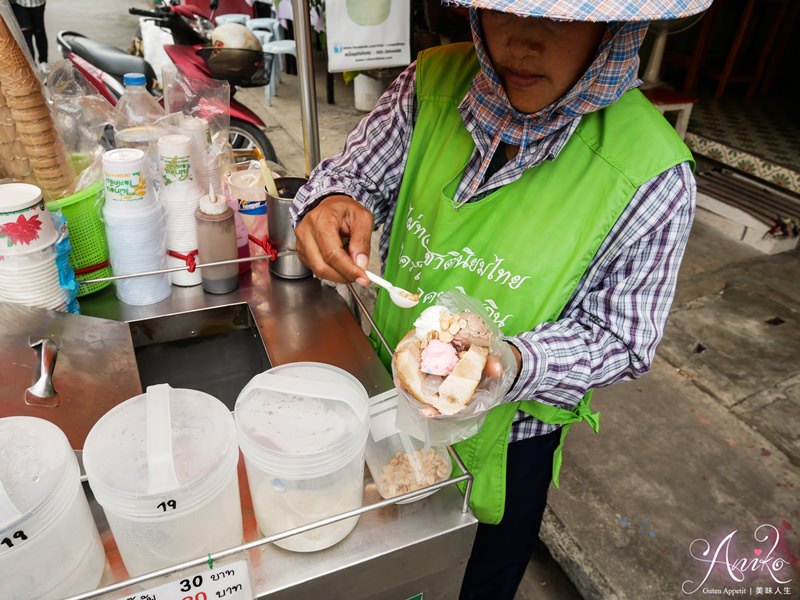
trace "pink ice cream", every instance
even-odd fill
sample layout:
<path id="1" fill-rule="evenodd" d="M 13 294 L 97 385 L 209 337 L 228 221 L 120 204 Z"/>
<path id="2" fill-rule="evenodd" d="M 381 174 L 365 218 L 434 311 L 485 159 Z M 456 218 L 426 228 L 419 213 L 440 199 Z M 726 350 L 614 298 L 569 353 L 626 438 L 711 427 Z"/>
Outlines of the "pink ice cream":
<path id="1" fill-rule="evenodd" d="M 420 370 L 424 373 L 433 375 L 444 376 L 449 375 L 458 362 L 458 357 L 455 349 L 451 344 L 443 342 L 437 339 L 431 339 L 422 352 Z"/>

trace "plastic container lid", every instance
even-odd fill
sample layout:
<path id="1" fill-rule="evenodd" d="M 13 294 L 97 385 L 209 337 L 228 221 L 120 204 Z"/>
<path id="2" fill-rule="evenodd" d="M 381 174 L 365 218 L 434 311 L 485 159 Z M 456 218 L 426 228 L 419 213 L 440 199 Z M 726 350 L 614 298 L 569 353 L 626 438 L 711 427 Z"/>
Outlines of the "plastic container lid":
<path id="1" fill-rule="evenodd" d="M 0 418 L 0 538 L 5 537 L 5 533 L 24 524 L 26 534 L 30 537 L 43 530 L 63 511 L 76 488 L 80 475 L 75 455 L 64 433 L 55 425 L 43 419 L 32 417 L 21 416 Z"/>
<path id="2" fill-rule="evenodd" d="M 126 86 L 130 85 L 135 86 L 142 86 L 146 85 L 146 78 L 144 74 L 138 73 L 126 73 L 123 77 L 123 82 Z"/>
<path id="3" fill-rule="evenodd" d="M 42 192 L 40 188 L 31 184 L 14 182 L 0 185 L 0 213 L 8 213 L 28 208 L 35 205 L 42 200 Z"/>
<path id="4" fill-rule="evenodd" d="M 166 499 L 175 500 L 176 508 L 168 514 L 174 515 L 189 511 L 211 498 L 228 483 L 238 461 L 238 450 L 235 426 L 230 412 L 221 401 L 203 392 L 187 389 L 173 389 L 164 384 L 148 388 L 148 393 L 131 398 L 111 409 L 93 427 L 87 437 L 83 454 L 84 466 L 92 489 L 98 502 L 107 510 L 130 517 L 146 519 L 164 518 L 166 512 L 158 505 Z M 165 389 L 167 405 L 153 404 L 153 388 Z"/>
<path id="5" fill-rule="evenodd" d="M 299 362 L 279 366 L 254 377 L 242 391 L 237 399 L 234 412 L 240 446 L 245 456 L 263 471 L 289 479 L 308 479 L 327 475 L 346 465 L 363 451 L 369 431 L 368 396 L 364 388 L 356 378 L 342 369 L 321 363 Z"/>

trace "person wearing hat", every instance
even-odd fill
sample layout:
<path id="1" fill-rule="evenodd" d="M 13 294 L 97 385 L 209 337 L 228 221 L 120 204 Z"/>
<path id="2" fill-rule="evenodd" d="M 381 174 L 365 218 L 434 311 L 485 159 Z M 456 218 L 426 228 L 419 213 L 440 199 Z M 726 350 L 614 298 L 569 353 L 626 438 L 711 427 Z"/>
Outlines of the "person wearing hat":
<path id="1" fill-rule="evenodd" d="M 341 154 L 320 163 L 292 205 L 299 251 L 304 262 L 322 279 L 364 284 L 373 227 L 384 226 L 379 245 L 386 280 L 421 295 L 423 302 L 413 310 L 399 309 L 380 291 L 373 316 L 389 343 L 395 345 L 437 294 L 458 286 L 490 308 L 516 358 L 517 378 L 499 405 L 490 411 L 478 434 L 454 445 L 475 479 L 470 504 L 480 523 L 460 594 L 462 598 L 512 599 L 536 543 L 551 478 L 557 486 L 562 444 L 570 424 L 584 420 L 597 431 L 598 419 L 588 406 L 591 389 L 640 376 L 649 370 L 666 321 L 694 213 L 695 193 L 691 154 L 670 125 L 637 89 L 638 53 L 649 21 L 683 17 L 707 9 L 712 0 L 461 0 L 453 3 L 469 6 L 473 42 L 428 49 L 393 82 L 374 109 L 351 133 Z"/>

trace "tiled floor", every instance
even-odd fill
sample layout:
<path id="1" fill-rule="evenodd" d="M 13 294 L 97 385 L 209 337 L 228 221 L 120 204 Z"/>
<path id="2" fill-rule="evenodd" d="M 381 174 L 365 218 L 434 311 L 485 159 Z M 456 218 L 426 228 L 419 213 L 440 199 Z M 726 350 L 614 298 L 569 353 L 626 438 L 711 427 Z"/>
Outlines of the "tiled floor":
<path id="1" fill-rule="evenodd" d="M 712 98 L 698 102 L 693 109 L 689 130 L 703 137 L 711 139 L 753 154 L 767 161 L 800 172 L 800 117 L 796 103 L 792 104 L 788 98 L 769 98 L 748 103 L 743 99 L 731 96 L 718 99 Z"/>
<path id="2" fill-rule="evenodd" d="M 737 95 L 732 94 L 720 99 L 702 97 L 693 110 L 686 141 L 693 151 L 792 191 L 800 193 L 800 118 L 788 97 L 773 97 L 749 101 Z"/>

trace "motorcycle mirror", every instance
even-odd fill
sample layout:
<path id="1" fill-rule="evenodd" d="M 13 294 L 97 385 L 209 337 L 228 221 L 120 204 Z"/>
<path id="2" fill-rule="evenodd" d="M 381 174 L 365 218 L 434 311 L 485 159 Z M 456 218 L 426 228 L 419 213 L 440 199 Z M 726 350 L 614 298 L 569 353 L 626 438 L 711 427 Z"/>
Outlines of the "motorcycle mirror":
<path id="1" fill-rule="evenodd" d="M 219 0 L 211 0 L 209 7 L 211 11 L 215 11 L 218 9 L 219 5 Z"/>

